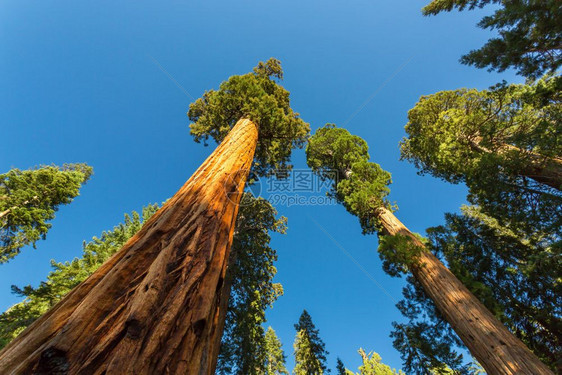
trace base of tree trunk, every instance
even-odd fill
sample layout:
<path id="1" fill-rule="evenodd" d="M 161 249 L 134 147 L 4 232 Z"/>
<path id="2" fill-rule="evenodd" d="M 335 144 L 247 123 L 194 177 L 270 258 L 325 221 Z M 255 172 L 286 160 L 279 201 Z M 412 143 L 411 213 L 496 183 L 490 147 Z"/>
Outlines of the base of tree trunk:
<path id="1" fill-rule="evenodd" d="M 221 324 L 224 314 L 220 311 L 222 290 L 239 202 L 253 158 L 258 136 L 257 126 L 248 119 L 239 121 L 224 140 L 186 183 L 143 227 L 125 246 L 85 281 L 72 290 L 65 298 L 25 330 L 0 353 L 0 374 L 212 374 L 216 363 Z"/>

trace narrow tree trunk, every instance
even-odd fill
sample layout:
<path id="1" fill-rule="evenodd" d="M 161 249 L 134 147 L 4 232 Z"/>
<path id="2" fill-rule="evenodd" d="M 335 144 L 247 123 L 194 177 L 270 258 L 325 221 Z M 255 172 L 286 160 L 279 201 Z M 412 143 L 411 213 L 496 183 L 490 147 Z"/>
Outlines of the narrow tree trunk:
<path id="1" fill-rule="evenodd" d="M 9 214 L 9 213 L 15 209 L 16 209 L 20 206 L 15 206 L 0 212 L 0 219 Z M 32 200 L 28 200 L 26 201 L 25 201 L 20 205 L 24 206 L 28 204 Z M 35 196 L 31 199 L 33 200 L 37 200 L 39 196 Z"/>
<path id="2" fill-rule="evenodd" d="M 503 374 L 524 374 L 533 375 L 552 374 L 548 367 L 544 364 L 518 339 L 499 321 L 492 314 L 429 250 L 423 251 L 419 258 L 419 265 L 413 266 L 410 270 L 415 278 L 421 285 L 426 293 L 434 302 L 440 312 L 449 323 L 473 355 L 490 375 Z M 382 235 L 394 235 L 398 234 L 409 237 L 417 246 L 425 247 L 389 210 L 384 208 L 379 210 L 378 216 L 384 229 Z"/>
<path id="3" fill-rule="evenodd" d="M 0 374 L 170 374 L 211 375 L 216 363 L 216 330 L 221 327 L 219 305 L 240 198 L 253 158 L 258 136 L 257 126 L 249 120 L 240 120 L 225 139 L 178 192 L 160 209 L 126 245 L 85 281 L 72 290 L 66 297 L 24 331 L 0 353 Z"/>
<path id="4" fill-rule="evenodd" d="M 495 152 L 502 154 L 514 153 L 527 160 L 527 165 L 520 170 L 520 175 L 531 179 L 539 183 L 549 186 L 558 190 L 562 190 L 562 158 L 546 156 L 524 150 L 512 145 L 506 144 L 499 144 L 495 146 L 495 150 L 493 151 L 481 145 L 482 137 L 476 137 L 471 142 L 471 147 L 478 152 L 487 153 L 491 153 Z"/>

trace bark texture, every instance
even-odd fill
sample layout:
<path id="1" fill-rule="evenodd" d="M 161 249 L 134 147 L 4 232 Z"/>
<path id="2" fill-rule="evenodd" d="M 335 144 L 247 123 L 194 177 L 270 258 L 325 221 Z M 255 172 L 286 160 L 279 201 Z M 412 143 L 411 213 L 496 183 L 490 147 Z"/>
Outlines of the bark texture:
<path id="1" fill-rule="evenodd" d="M 449 323 L 473 355 L 490 375 L 525 374 L 532 375 L 553 374 L 548 367 L 544 364 L 518 339 L 499 321 L 492 314 L 449 270 L 442 262 L 433 255 L 430 251 L 426 250 L 421 253 L 418 264 L 411 267 L 410 271 L 420 283 L 427 294 L 434 302 L 440 312 Z M 378 214 L 381 223 L 384 229 L 382 235 L 401 235 L 409 237 L 416 246 L 424 247 L 423 243 L 416 238 L 389 210 L 382 208 Z"/>
<path id="2" fill-rule="evenodd" d="M 90 277 L 71 291 L 68 295 L 9 344 L 0 354 L 0 374 L 186 374 L 193 375 L 212 374 L 216 365 L 217 341 L 224 316 L 223 285 L 240 197 L 252 162 L 258 136 L 257 126 L 248 119 L 239 121 L 226 138 L 185 184 L 143 227 L 127 244 Z"/>

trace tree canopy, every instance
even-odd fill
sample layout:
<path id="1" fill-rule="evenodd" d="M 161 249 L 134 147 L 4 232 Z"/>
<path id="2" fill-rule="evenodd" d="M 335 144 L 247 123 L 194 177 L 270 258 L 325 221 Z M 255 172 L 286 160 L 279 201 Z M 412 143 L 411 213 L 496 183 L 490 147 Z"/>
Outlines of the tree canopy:
<path id="1" fill-rule="evenodd" d="M 362 358 L 362 364 L 359 368 L 359 372 L 355 375 L 404 375 L 403 371 L 398 371 L 383 363 L 382 362 L 382 358 L 375 352 L 371 352 L 367 354 L 361 347 L 358 351 L 359 354 Z M 353 372 L 349 371 L 348 372 L 349 375 L 353 375 Z"/>
<path id="2" fill-rule="evenodd" d="M 562 118 L 562 104 L 559 91 L 562 80 L 558 77 L 547 77 L 531 85 L 499 85 L 489 90 L 469 90 L 465 89 L 446 91 L 423 97 L 408 113 L 407 136 L 401 143 L 402 158 L 415 164 L 422 173 L 427 173 L 454 183 L 465 182 L 469 188 L 469 201 L 480 206 L 497 218 L 523 228 L 528 232 L 539 230 L 559 231 L 561 227 L 562 197 L 560 190 L 562 183 L 562 133 L 559 125 Z"/>
<path id="3" fill-rule="evenodd" d="M 300 148 L 304 146 L 310 130 L 309 124 L 303 121 L 299 116 L 290 106 L 290 93 L 278 83 L 283 77 L 281 62 L 271 57 L 266 63 L 260 62 L 251 73 L 233 76 L 220 85 L 219 89 L 206 91 L 203 96 L 190 105 L 188 113 L 189 119 L 193 122 L 190 126 L 190 131 L 196 142 L 207 141 L 210 137 L 219 143 L 239 119 L 248 118 L 257 124 L 259 128 L 259 139 L 254 159 L 253 171 L 261 175 L 271 174 L 275 170 L 283 170 L 292 168 L 289 162 L 292 149 L 296 147 Z"/>
<path id="4" fill-rule="evenodd" d="M 80 188 L 89 178 L 94 170 L 86 164 L 66 164 L 61 167 L 55 166 L 43 166 L 26 170 L 13 169 L 6 173 L 0 175 L 0 264 L 8 261 L 19 253 L 24 246 L 31 244 L 35 247 L 36 240 L 44 239 L 51 226 L 48 222 L 54 218 L 59 206 L 70 203 L 79 193 Z"/>
<path id="5" fill-rule="evenodd" d="M 310 168 L 324 180 L 333 180 L 331 193 L 351 214 L 356 215 L 359 219 L 364 233 L 373 233 L 377 227 L 377 209 L 381 207 L 392 207 L 386 198 L 389 192 L 388 186 L 391 182 L 391 175 L 377 164 L 369 161 L 368 146 L 362 138 L 351 134 L 345 129 L 337 127 L 333 124 L 327 124 L 323 127 L 318 129 L 310 139 L 306 149 L 307 161 Z"/>
<path id="6" fill-rule="evenodd" d="M 461 62 L 481 68 L 487 67 L 491 70 L 503 71 L 509 68 L 514 68 L 522 75 L 536 78 L 544 73 L 556 71 L 562 63 L 562 6 L 558 0 L 531 0 L 511 1 L 489 0 L 433 0 L 423 8 L 423 15 L 434 15 L 445 11 L 481 8 L 487 5 L 496 5 L 496 9 L 492 15 L 486 16 L 478 23 L 479 28 L 497 30 L 499 35 L 491 39 L 481 48 L 470 52 L 461 58 Z"/>

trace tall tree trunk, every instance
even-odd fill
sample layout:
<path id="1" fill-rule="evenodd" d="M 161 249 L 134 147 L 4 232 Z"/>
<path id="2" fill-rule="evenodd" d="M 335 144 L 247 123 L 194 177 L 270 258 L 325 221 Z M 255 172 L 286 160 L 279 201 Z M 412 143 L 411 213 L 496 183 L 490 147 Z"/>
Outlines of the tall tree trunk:
<path id="1" fill-rule="evenodd" d="M 196 375 L 211 374 L 216 364 L 217 329 L 223 326 L 218 320 L 224 317 L 219 308 L 238 206 L 257 143 L 258 129 L 253 122 L 244 119 L 239 121 L 224 140 L 185 184 L 143 227 L 126 245 L 85 281 L 72 290 L 66 297 L 24 331 L 0 353 L 0 374 L 191 374 Z"/>
<path id="2" fill-rule="evenodd" d="M 544 364 L 518 339 L 499 321 L 492 314 L 431 252 L 426 249 L 420 255 L 418 265 L 412 266 L 410 270 L 415 278 L 421 285 L 426 293 L 434 302 L 440 312 L 449 323 L 473 355 L 490 375 L 503 374 L 524 374 L 533 375 L 552 374 L 548 367 Z M 382 235 L 401 235 L 409 237 L 416 246 L 424 247 L 423 243 L 408 230 L 389 210 L 383 208 L 377 213 L 384 229 Z"/>
<path id="3" fill-rule="evenodd" d="M 549 186 L 558 190 L 562 190 L 562 158 L 546 156 L 524 150 L 512 145 L 502 143 L 496 145 L 493 151 L 481 145 L 482 137 L 477 137 L 470 141 L 472 148 L 478 152 L 487 153 L 491 153 L 495 152 L 501 154 L 505 154 L 514 153 L 525 159 L 527 163 L 520 171 L 520 175 L 531 179 L 539 183 Z"/>

